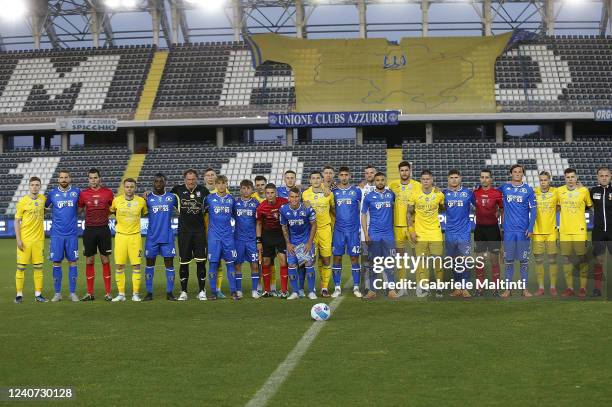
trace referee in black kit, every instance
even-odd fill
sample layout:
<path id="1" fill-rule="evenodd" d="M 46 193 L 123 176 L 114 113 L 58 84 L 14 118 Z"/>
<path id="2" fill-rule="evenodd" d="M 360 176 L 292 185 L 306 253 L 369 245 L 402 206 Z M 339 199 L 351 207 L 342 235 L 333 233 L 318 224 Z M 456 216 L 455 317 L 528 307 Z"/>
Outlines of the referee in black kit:
<path id="1" fill-rule="evenodd" d="M 198 184 L 198 175 L 196 170 L 188 169 L 183 174 L 184 184 L 174 186 L 171 192 L 178 196 L 179 206 L 178 231 L 178 243 L 180 262 L 179 276 L 181 287 L 181 293 L 178 300 L 185 302 L 188 298 L 187 292 L 189 273 L 189 264 L 195 259 L 199 291 L 198 299 L 202 301 L 207 300 L 205 291 L 206 275 L 205 265 L 207 254 L 207 246 L 204 221 L 204 203 L 209 192 L 207 188 Z"/>
<path id="2" fill-rule="evenodd" d="M 597 176 L 598 186 L 590 188 L 590 195 L 593 202 L 594 215 L 592 233 L 593 254 L 595 258 L 594 275 L 594 284 L 593 297 L 598 297 L 602 295 L 601 291 L 602 287 L 604 258 L 605 253 L 612 254 L 612 197 L 611 170 L 608 166 L 603 166 L 597 169 Z M 610 280 L 608 277 L 608 298 L 610 299 L 612 288 L 610 285 Z"/>

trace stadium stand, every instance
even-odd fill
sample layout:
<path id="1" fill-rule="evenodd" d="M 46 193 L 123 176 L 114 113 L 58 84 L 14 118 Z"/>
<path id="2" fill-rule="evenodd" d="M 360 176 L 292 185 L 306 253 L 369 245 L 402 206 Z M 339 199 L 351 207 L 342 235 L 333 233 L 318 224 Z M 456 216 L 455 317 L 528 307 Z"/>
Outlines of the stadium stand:
<path id="1" fill-rule="evenodd" d="M 73 185 L 83 189 L 88 185 L 88 171 L 93 165 L 100 170 L 103 184 L 116 192 L 130 156 L 126 148 L 93 145 L 83 149 L 76 149 L 66 153 L 62 153 L 58 151 L 33 151 L 11 152 L 0 155 L 0 214 L 14 215 L 16 202 L 27 193 L 29 176 L 35 175 L 40 177 L 42 181 L 42 194 L 46 191 L 49 185 L 54 185 L 60 169 L 66 169 L 71 173 Z M 92 163 L 92 157 L 97 158 Z"/>
<path id="2" fill-rule="evenodd" d="M 291 110 L 295 102 L 293 77 L 289 65 L 267 63 L 255 70 L 252 66 L 251 53 L 243 42 L 217 42 L 172 46 L 162 78 L 151 118 L 158 119 L 170 118 L 256 116 L 261 115 L 266 116 L 268 112 L 285 111 Z"/>
<path id="3" fill-rule="evenodd" d="M 596 170 L 601 165 L 608 165 L 612 160 L 612 141 L 608 140 L 589 141 L 581 140 L 572 143 L 543 141 L 518 141 L 502 143 L 487 142 L 418 144 L 414 143 L 403 143 L 403 158 L 413 163 L 413 169 L 416 179 L 421 170 L 428 168 L 434 173 L 438 185 L 445 185 L 448 170 L 455 168 L 462 172 L 464 185 L 469 187 L 479 184 L 480 169 L 489 168 L 497 184 L 508 179 L 508 167 L 517 162 L 524 165 L 526 170 L 526 182 L 533 186 L 538 186 L 537 175 L 542 170 L 550 171 L 553 176 L 553 186 L 563 185 L 563 170 L 570 166 L 576 169 L 582 183 L 587 186 L 596 185 Z"/>
<path id="4" fill-rule="evenodd" d="M 380 142 L 358 146 L 351 140 L 325 140 L 322 141 L 288 147 L 277 144 L 234 145 L 218 148 L 208 144 L 178 145 L 162 145 L 147 155 L 139 179 L 142 188 L 148 188 L 152 185 L 154 174 L 161 172 L 167 176 L 169 185 L 182 183 L 182 174 L 185 169 L 195 167 L 199 172 L 209 166 L 228 177 L 232 192 L 236 193 L 240 181 L 246 178 L 252 179 L 257 175 L 263 175 L 271 182 L 281 186 L 284 170 L 294 169 L 302 185 L 308 185 L 309 174 L 313 171 L 320 171 L 323 166 L 332 163 L 336 168 L 345 165 L 353 170 L 353 182 L 360 182 L 363 178 L 363 168 L 370 163 L 382 171 L 386 171 L 386 144 Z"/>
<path id="5" fill-rule="evenodd" d="M 94 116 L 116 116 L 121 119 L 133 119 L 156 48 L 149 46 L 119 47 L 7 52 L 0 52 L 0 122 L 16 123 L 50 121 L 57 116 L 81 115 Z M 291 67 L 285 64 L 266 63 L 253 70 L 250 50 L 244 42 L 212 42 L 174 45 L 170 48 L 149 119 L 163 119 L 266 116 L 268 112 L 284 112 L 293 110 L 295 105 L 294 81 Z M 590 112 L 595 108 L 612 104 L 612 38 L 589 36 L 543 36 L 538 39 L 511 47 L 497 60 L 495 92 L 498 110 L 504 112 Z"/>
<path id="6" fill-rule="evenodd" d="M 104 48 L 82 48 L 55 50 L 0 52 L 0 123 L 48 122 L 59 116 L 114 116 L 128 121 L 133 118 L 150 65 L 154 49 L 150 46 L 120 46 Z"/>

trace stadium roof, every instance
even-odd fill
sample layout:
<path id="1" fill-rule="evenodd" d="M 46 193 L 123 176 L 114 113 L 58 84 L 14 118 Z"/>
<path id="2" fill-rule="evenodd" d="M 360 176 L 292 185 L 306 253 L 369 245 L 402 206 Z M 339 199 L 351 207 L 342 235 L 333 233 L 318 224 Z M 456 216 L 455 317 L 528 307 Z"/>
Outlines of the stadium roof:
<path id="1" fill-rule="evenodd" d="M 0 31 L 0 50 L 43 48 L 60 48 L 124 44 L 151 43 L 164 47 L 172 43 L 229 40 L 239 40 L 242 31 L 246 30 L 251 33 L 272 32 L 308 37 L 362 37 L 434 35 L 466 35 L 493 34 L 519 28 L 550 34 L 580 33 L 594 35 L 604 35 L 611 32 L 608 10 L 612 8 L 612 0 L 555 0 L 536 1 L 514 0 L 420 0 L 134 0 L 0 0 L 2 9 Z"/>

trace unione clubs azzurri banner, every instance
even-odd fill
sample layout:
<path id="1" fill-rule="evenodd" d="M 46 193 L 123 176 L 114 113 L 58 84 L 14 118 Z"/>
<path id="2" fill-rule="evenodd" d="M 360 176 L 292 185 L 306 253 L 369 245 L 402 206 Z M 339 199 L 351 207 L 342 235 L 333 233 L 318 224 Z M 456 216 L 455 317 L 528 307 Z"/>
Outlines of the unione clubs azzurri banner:
<path id="1" fill-rule="evenodd" d="M 268 118 L 269 126 L 274 128 L 313 127 L 341 127 L 393 125 L 398 125 L 400 111 L 396 110 L 386 110 L 384 111 L 335 112 L 286 113 L 269 113 Z"/>

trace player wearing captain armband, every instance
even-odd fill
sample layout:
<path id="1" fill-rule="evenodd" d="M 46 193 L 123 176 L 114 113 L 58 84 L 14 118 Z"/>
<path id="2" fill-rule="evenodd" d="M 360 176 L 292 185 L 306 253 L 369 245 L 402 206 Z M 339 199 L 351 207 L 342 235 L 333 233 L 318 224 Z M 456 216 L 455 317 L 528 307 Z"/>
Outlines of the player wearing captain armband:
<path id="1" fill-rule="evenodd" d="M 580 282 L 579 297 L 585 297 L 586 293 L 588 269 L 589 268 L 586 243 L 588 239 L 585 214 L 593 205 L 588 189 L 577 184 L 578 180 L 576 170 L 572 168 L 568 168 L 564 171 L 565 185 L 558 188 L 558 203 L 560 207 L 560 234 L 561 254 L 564 259 L 563 269 L 567 287 L 562 296 L 569 297 L 574 295 L 573 284 L 573 269 L 572 258 L 574 255 L 579 266 Z"/>
<path id="2" fill-rule="evenodd" d="M 53 275 L 55 294 L 51 301 L 56 302 L 62 300 L 61 290 L 62 284 L 62 261 L 65 257 L 69 264 L 69 282 L 70 300 L 76 303 L 80 299 L 75 295 L 78 273 L 77 269 L 78 251 L 78 202 L 80 194 L 80 189 L 71 186 L 71 179 L 69 171 L 59 171 L 58 182 L 59 186 L 47 192 L 45 204 L 46 208 L 51 208 L 52 212 L 51 241 L 49 258 L 53 263 Z"/>
<path id="3" fill-rule="evenodd" d="M 533 233 L 537 212 L 536 202 L 533 189 L 523 181 L 524 173 L 524 166 L 515 163 L 510 169 L 511 181 L 502 185 L 499 189 L 503 196 L 504 202 L 503 236 L 505 268 L 505 280 L 508 287 L 513 278 L 515 261 L 520 262 L 520 274 L 523 285 L 522 296 L 531 297 L 532 295 L 527 288 L 530 245 L 530 238 Z M 512 294 L 507 288 L 500 297 L 507 298 Z"/>
<path id="4" fill-rule="evenodd" d="M 287 299 L 292 300 L 299 298 L 298 270 L 298 266 L 305 265 L 307 283 L 309 291 L 308 296 L 309 299 L 316 299 L 315 287 L 314 254 L 314 240 L 317 229 L 316 214 L 313 208 L 304 206 L 301 202 L 301 194 L 299 189 L 295 187 L 289 191 L 289 202 L 281 206 L 279 210 L 283 235 L 286 242 L 289 279 L 292 288 L 292 292 Z"/>
<path id="5" fill-rule="evenodd" d="M 358 187 L 349 184 L 351 175 L 348 167 L 340 167 L 338 176 L 340 183 L 333 192 L 336 209 L 336 217 L 334 225 L 332 241 L 333 262 L 332 271 L 335 287 L 332 297 L 336 297 L 341 295 L 341 284 L 342 256 L 347 253 L 350 257 L 353 285 L 353 294 L 360 299 L 362 295 L 359 289 L 360 279 L 360 271 L 359 256 L 361 252 L 360 230 L 360 207 L 362 199 L 362 192 Z"/>
<path id="6" fill-rule="evenodd" d="M 548 256 L 548 265 L 550 277 L 550 296 L 557 296 L 556 282 L 557 280 L 558 268 L 556 259 L 557 251 L 557 243 L 556 216 L 558 208 L 558 193 L 557 189 L 551 186 L 551 173 L 542 170 L 539 175 L 540 186 L 534 189 L 537 212 L 532 239 L 532 250 L 536 264 L 535 266 L 538 284 L 538 289 L 534 295 L 539 296 L 544 295 L 544 279 L 545 271 L 544 258 Z"/>
<path id="7" fill-rule="evenodd" d="M 413 245 L 410 240 L 410 231 L 407 225 L 407 214 L 408 204 L 413 194 L 416 194 L 420 189 L 420 183 L 411 178 L 411 165 L 408 161 L 403 161 L 398 164 L 399 175 L 400 179 L 389 182 L 389 188 L 394 192 L 396 197 L 394 219 L 394 232 L 396 247 L 398 254 L 402 255 L 407 252 L 411 255 L 413 254 Z M 407 278 L 407 271 L 403 266 L 398 269 L 398 280 L 401 281 Z M 398 291 L 398 296 L 406 295 L 406 290 L 402 289 Z"/>

